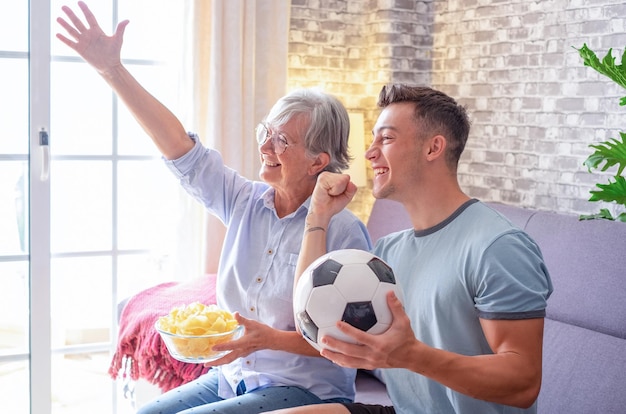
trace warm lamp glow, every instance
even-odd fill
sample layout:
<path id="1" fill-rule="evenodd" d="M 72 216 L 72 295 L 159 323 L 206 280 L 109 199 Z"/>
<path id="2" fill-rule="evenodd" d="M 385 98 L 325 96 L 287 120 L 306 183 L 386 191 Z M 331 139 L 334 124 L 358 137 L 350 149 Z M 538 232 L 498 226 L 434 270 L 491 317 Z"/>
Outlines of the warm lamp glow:
<path id="1" fill-rule="evenodd" d="M 367 185 L 367 177 L 365 159 L 364 155 L 365 151 L 364 122 L 364 117 L 362 113 L 349 113 L 350 124 L 349 147 L 349 151 L 353 158 L 349 168 L 345 173 L 349 174 L 351 178 L 351 181 L 359 187 L 363 187 Z"/>

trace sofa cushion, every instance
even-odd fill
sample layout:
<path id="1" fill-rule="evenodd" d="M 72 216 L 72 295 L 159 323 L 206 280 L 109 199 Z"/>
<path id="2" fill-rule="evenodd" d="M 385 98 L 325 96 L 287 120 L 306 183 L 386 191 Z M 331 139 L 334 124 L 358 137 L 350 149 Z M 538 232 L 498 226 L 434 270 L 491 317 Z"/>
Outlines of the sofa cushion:
<path id="1" fill-rule="evenodd" d="M 579 221 L 577 216 L 543 212 L 539 212 L 531 217 L 526 228 L 529 235 L 539 244 L 552 279 L 554 292 L 548 301 L 547 317 L 621 338 L 626 338 L 626 258 L 624 247 L 626 243 L 626 224 L 603 220 Z M 626 393 L 626 382 L 623 389 Z"/>
<path id="2" fill-rule="evenodd" d="M 549 414 L 597 413 L 608 414 L 624 413 L 626 409 L 626 341 L 612 336 L 545 318 L 543 369 L 543 382 L 538 401 L 538 413 Z"/>
<path id="3" fill-rule="evenodd" d="M 397 231 L 413 227 L 408 214 L 401 203 L 395 201 L 384 199 L 377 199 L 372 208 L 367 224 L 367 228 L 373 244 L 381 237 Z"/>
<path id="4" fill-rule="evenodd" d="M 508 219 L 516 226 L 521 229 L 525 229 L 528 222 L 533 215 L 536 214 L 536 210 L 526 209 L 499 203 L 489 202 L 484 204 L 486 204 L 494 209 L 503 215 Z"/>
<path id="5" fill-rule="evenodd" d="M 391 401 L 387 393 L 385 385 L 373 374 L 366 370 L 359 370 L 356 379 L 356 389 L 355 402 L 358 402 L 366 404 L 378 404 L 388 406 L 392 405 Z"/>

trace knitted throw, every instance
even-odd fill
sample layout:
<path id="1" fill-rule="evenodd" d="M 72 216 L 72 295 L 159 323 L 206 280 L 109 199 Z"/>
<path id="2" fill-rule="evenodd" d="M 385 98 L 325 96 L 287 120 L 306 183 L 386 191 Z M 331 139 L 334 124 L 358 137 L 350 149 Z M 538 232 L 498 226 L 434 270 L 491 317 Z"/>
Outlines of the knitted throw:
<path id="1" fill-rule="evenodd" d="M 126 381 L 144 379 L 157 386 L 164 392 L 195 379 L 210 369 L 202 364 L 185 363 L 172 358 L 154 326 L 159 317 L 168 314 L 173 307 L 184 305 L 197 301 L 207 305 L 216 303 L 215 286 L 216 274 L 209 274 L 187 282 L 169 282 L 160 284 L 140 292 L 128 300 L 120 315 L 117 347 L 108 371 L 114 380 L 120 377 Z"/>

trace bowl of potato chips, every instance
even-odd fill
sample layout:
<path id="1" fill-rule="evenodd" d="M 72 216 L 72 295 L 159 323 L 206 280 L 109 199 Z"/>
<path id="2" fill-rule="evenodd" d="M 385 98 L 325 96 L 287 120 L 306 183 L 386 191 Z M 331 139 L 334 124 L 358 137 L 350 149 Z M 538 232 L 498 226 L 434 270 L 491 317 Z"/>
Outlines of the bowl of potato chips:
<path id="1" fill-rule="evenodd" d="M 191 363 L 204 363 L 213 361 L 229 353 L 231 351 L 212 351 L 214 345 L 235 340 L 241 337 L 244 332 L 243 326 L 239 325 L 233 315 L 229 312 L 221 309 L 214 305 L 205 305 L 198 302 L 173 308 L 168 315 L 162 316 L 157 320 L 155 326 L 166 346 L 171 356 L 179 361 Z"/>

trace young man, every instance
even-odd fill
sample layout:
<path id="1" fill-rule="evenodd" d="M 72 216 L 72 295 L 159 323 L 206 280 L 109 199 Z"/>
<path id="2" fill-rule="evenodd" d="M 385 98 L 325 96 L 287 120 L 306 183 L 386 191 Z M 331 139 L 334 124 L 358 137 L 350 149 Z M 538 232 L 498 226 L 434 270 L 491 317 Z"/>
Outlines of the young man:
<path id="1" fill-rule="evenodd" d="M 538 247 L 528 236 L 495 211 L 462 191 L 457 180 L 457 165 L 469 134 L 469 122 L 464 108 L 444 93 L 425 87 L 389 85 L 382 88 L 378 104 L 382 109 L 373 131 L 374 141 L 366 153 L 374 172 L 373 193 L 376 198 L 388 198 L 401 202 L 411 217 L 413 229 L 389 235 L 378 242 L 373 251 L 393 268 L 404 295 L 404 305 L 391 293 L 387 301 L 394 317 L 390 330 L 376 337 L 338 321 L 338 329 L 357 340 L 356 346 L 330 337 L 323 338 L 323 356 L 342 366 L 372 369 L 381 368 L 394 407 L 367 406 L 356 404 L 330 404 L 288 409 L 280 413 L 343 413 L 534 413 L 542 375 L 543 321 L 547 300 L 552 291 L 552 284 Z M 326 230 L 331 218 L 343 209 L 357 190 L 347 175 L 323 173 L 318 179 L 306 221 L 302 248 L 296 274 L 300 275 L 313 260 L 326 252 Z"/>

